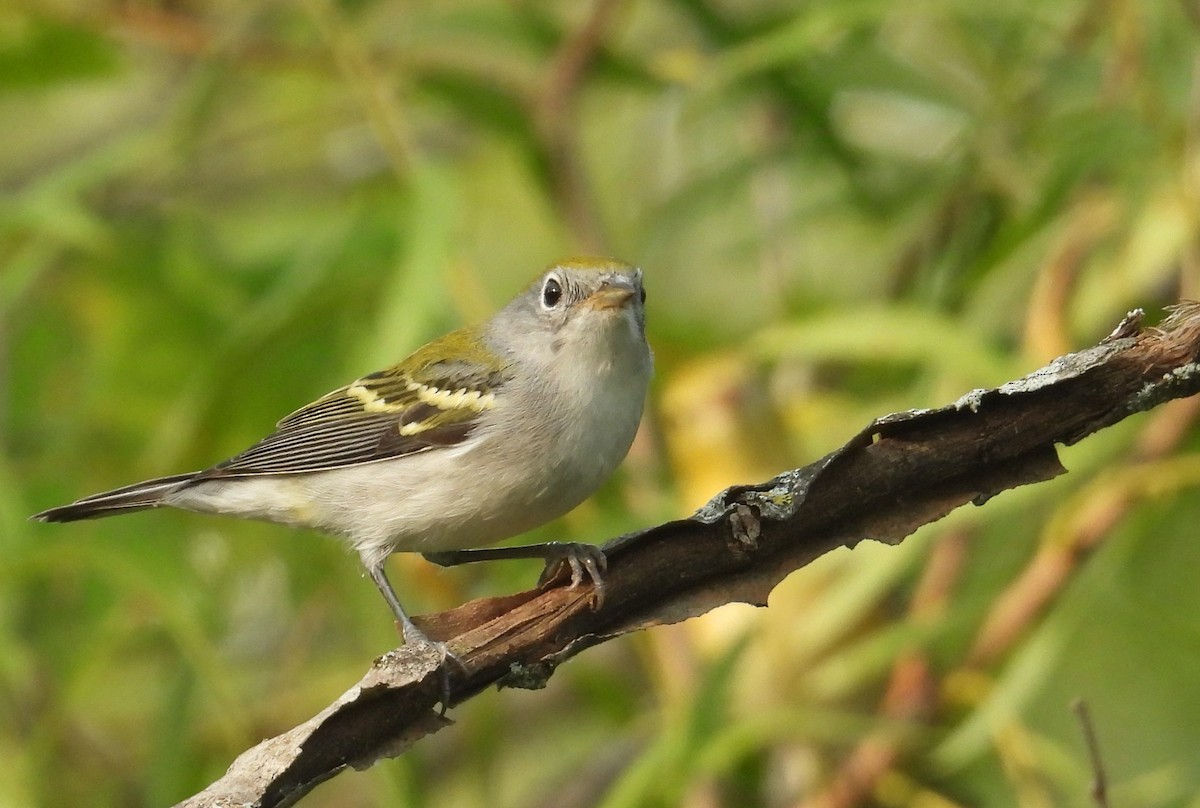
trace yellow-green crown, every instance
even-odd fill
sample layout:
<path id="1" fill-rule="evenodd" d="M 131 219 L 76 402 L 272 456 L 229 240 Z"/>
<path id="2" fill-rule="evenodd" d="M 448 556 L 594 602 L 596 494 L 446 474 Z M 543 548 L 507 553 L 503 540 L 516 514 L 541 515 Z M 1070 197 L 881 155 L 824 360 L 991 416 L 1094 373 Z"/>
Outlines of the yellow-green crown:
<path id="1" fill-rule="evenodd" d="M 574 271 L 592 271 L 633 270 L 635 266 L 615 258 L 603 256 L 571 256 L 547 266 L 546 271 L 556 268 Z"/>

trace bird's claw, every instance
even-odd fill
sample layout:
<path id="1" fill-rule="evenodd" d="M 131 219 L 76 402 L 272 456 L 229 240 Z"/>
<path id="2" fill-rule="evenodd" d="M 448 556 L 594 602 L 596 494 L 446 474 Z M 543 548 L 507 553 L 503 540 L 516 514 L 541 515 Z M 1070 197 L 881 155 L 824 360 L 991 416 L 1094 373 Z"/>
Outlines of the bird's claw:
<path id="1" fill-rule="evenodd" d="M 539 579 L 538 586 L 545 588 L 559 577 L 564 562 L 570 570 L 570 588 L 575 589 L 584 582 L 585 577 L 590 578 L 593 586 L 592 603 L 594 609 L 599 609 L 603 604 L 606 594 L 603 574 L 607 569 L 607 559 L 601 548 L 588 544 L 569 542 L 554 542 L 546 545 L 546 565 Z"/>
<path id="2" fill-rule="evenodd" d="M 454 668 L 463 676 L 467 675 L 468 671 L 464 663 L 450 648 L 446 642 L 432 640 L 413 624 L 409 623 L 402 628 L 405 646 L 419 653 L 423 649 L 428 649 L 438 657 L 437 670 L 440 680 L 439 715 L 444 716 L 448 708 L 451 690 L 450 668 Z"/>

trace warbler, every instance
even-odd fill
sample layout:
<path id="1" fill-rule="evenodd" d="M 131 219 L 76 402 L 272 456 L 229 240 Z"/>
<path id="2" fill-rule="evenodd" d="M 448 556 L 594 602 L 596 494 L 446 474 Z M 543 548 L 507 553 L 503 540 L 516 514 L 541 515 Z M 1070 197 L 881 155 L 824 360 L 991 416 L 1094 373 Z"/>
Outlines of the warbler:
<path id="1" fill-rule="evenodd" d="M 436 645 L 412 623 L 388 579 L 383 564 L 393 551 L 418 552 L 441 566 L 497 558 L 539 558 L 570 563 L 573 587 L 590 576 L 597 601 L 603 597 L 604 554 L 591 545 L 560 543 L 498 548 L 483 547 L 527 531 L 569 511 L 596 490 L 627 454 L 640 422 L 653 364 L 645 333 L 645 294 L 641 269 L 611 258 L 578 258 L 555 264 L 487 322 L 453 331 L 425 345 L 393 367 L 363 376 L 281 419 L 270 434 L 241 453 L 204 470 L 158 478 L 97 494 L 34 515 L 44 522 L 64 522 L 163 507 L 260 520 L 313 529 L 344 539 L 356 552 L 400 624 L 406 643 Z"/>

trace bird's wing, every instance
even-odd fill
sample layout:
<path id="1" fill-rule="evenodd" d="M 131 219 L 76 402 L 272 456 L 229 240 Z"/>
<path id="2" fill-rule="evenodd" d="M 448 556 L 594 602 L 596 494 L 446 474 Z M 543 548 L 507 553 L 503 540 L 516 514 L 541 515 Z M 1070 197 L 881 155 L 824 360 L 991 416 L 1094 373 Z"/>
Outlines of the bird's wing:
<path id="1" fill-rule="evenodd" d="M 365 376 L 328 394 L 282 419 L 274 432 L 245 451 L 200 474 L 196 480 L 320 471 L 365 463 L 459 444 L 471 434 L 484 414 L 495 406 L 496 393 L 508 379 L 508 368 L 497 361 L 479 361 L 478 356 L 452 360 L 434 358 L 443 355 L 436 347 L 445 337 L 427 346 L 401 365 Z"/>

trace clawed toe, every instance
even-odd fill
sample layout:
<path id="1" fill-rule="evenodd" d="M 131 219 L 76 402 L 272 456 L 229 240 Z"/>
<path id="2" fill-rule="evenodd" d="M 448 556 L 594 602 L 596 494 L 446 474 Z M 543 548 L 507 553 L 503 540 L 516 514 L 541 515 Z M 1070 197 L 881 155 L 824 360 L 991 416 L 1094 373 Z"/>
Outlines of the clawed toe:
<path id="1" fill-rule="evenodd" d="M 565 562 L 571 571 L 570 588 L 575 589 L 584 582 L 585 577 L 590 578 L 593 586 L 592 603 L 594 609 L 599 609 L 603 604 L 606 592 L 602 574 L 607 570 L 607 558 L 601 549 L 593 545 L 578 543 L 555 543 L 546 546 L 548 549 L 546 566 L 539 580 L 539 586 L 544 587 L 557 577 L 561 564 Z"/>
<path id="2" fill-rule="evenodd" d="M 464 663 L 449 647 L 447 643 L 431 639 L 414 626 L 406 626 L 403 633 L 405 645 L 415 650 L 423 648 L 429 649 L 438 655 L 437 671 L 439 675 L 441 688 L 439 701 L 440 705 L 439 714 L 444 716 L 448 708 L 451 691 L 451 682 L 450 669 L 454 667 L 460 675 L 465 676 L 468 672 Z"/>
<path id="3" fill-rule="evenodd" d="M 575 589 L 584 582 L 585 577 L 591 579 L 593 586 L 592 600 L 594 608 L 598 608 L 603 604 L 605 593 L 603 574 L 607 568 L 607 560 L 603 551 L 596 546 L 578 543 L 551 542 L 542 544 L 513 547 L 483 548 L 430 552 L 423 552 L 424 557 L 432 563 L 448 566 L 481 561 L 517 558 L 542 558 L 546 563 L 538 582 L 539 587 L 544 588 L 559 579 L 565 564 L 570 573 L 570 586 Z"/>

